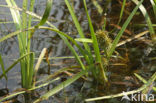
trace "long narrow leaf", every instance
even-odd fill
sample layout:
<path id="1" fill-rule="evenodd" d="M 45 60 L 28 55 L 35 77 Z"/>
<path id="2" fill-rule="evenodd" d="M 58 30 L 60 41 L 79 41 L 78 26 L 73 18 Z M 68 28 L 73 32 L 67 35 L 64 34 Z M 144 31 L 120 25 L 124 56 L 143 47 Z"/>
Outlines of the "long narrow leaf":
<path id="1" fill-rule="evenodd" d="M 134 9 L 128 18 L 123 25 L 120 31 L 117 35 L 114 41 L 113 42 L 111 47 L 108 53 L 108 57 L 109 59 L 112 55 L 116 47 L 116 46 L 120 39 L 125 30 L 130 22 L 137 11 L 139 7 L 142 3 L 144 0 L 141 0 L 139 3 Z"/>
<path id="2" fill-rule="evenodd" d="M 30 70 L 29 73 L 30 71 L 28 78 L 29 82 L 28 83 L 28 88 L 31 88 L 32 86 L 33 79 L 34 71 L 34 63 L 35 59 L 34 61 L 35 57 L 35 53 L 32 53 L 29 55 L 30 59 L 29 63 L 31 64 L 28 65 Z"/>
<path id="3" fill-rule="evenodd" d="M 93 43 L 93 40 L 92 39 L 84 38 L 75 38 L 76 41 L 81 42 L 89 43 Z"/>
<path id="4" fill-rule="evenodd" d="M 152 25 L 151 19 L 150 18 L 144 6 L 141 4 L 139 8 L 141 11 L 146 20 L 150 33 L 151 37 L 153 41 L 156 41 L 156 37 L 154 29 Z M 139 3 L 139 1 L 137 0 L 132 0 L 137 6 Z"/>
<path id="5" fill-rule="evenodd" d="M 133 74 L 141 81 L 145 84 L 148 82 L 142 77 L 136 73 Z M 152 87 L 155 92 L 156 92 L 156 87 Z"/>
<path id="6" fill-rule="evenodd" d="M 156 2 L 155 4 L 154 0 L 150 0 L 150 1 L 152 5 L 155 17 L 156 20 Z"/>
<path id="7" fill-rule="evenodd" d="M 1 54 L 0 55 L 0 64 L 3 72 L 3 76 L 4 75 L 6 80 L 7 80 L 7 76 L 5 72 L 5 69 L 3 60 Z"/>
<path id="8" fill-rule="evenodd" d="M 75 14 L 73 9 L 70 4 L 68 0 L 65 0 L 65 2 L 71 15 L 75 25 L 79 34 L 81 38 L 85 38 L 84 34 L 81 27 Z M 85 48 L 89 54 L 88 55 L 90 59 L 91 63 L 93 63 L 93 56 L 92 58 L 90 48 L 87 43 L 83 43 Z"/>
<path id="9" fill-rule="evenodd" d="M 39 88 L 46 86 L 60 79 L 59 77 L 57 78 L 52 80 L 48 82 L 35 87 L 31 88 L 26 91 L 22 91 L 11 94 L 5 97 L 0 99 L 0 102 L 4 101 L 11 98 L 16 96 L 22 94 L 26 93 L 28 91 L 32 91 Z"/>
<path id="10" fill-rule="evenodd" d="M 47 0 L 46 8 L 44 12 L 44 15 L 43 15 L 41 20 L 39 24 L 37 25 L 39 26 L 43 25 L 47 20 L 49 16 L 52 6 L 53 0 Z"/>
<path id="11" fill-rule="evenodd" d="M 32 12 L 28 11 L 23 11 L 21 8 L 12 6 L 8 5 L 10 6 L 6 5 L 0 5 L 2 7 L 4 7 L 17 10 L 20 11 L 22 11 L 28 14 L 29 15 L 33 16 L 33 17 L 38 19 L 41 20 L 42 18 L 42 17 Z M 51 27 L 57 29 L 55 26 L 48 21 L 45 22 Z"/>
<path id="12" fill-rule="evenodd" d="M 87 68 L 86 70 L 82 70 L 82 71 L 76 74 L 76 75 L 69 79 L 63 82 L 48 92 L 35 101 L 34 103 L 38 103 L 40 101 L 48 99 L 49 97 L 57 93 L 61 90 L 68 86 L 69 85 L 74 82 L 81 77 L 87 73 L 88 71 L 89 70 L 94 66 L 92 65 L 88 67 Z"/>
<path id="13" fill-rule="evenodd" d="M 96 62 L 100 63 L 100 69 L 101 71 L 99 72 L 103 74 L 101 75 L 104 81 L 105 79 L 106 83 L 108 80 L 105 73 L 102 63 L 101 58 L 99 47 L 96 36 L 95 35 L 94 29 L 92 24 L 90 16 L 89 16 L 86 4 L 86 2 L 87 1 L 83 0 L 85 9 L 87 16 L 89 24 L 91 35 L 93 42 L 93 46 L 96 57 Z"/>
<path id="14" fill-rule="evenodd" d="M 31 35 L 29 36 L 29 40 L 31 38 L 35 31 L 38 27 L 44 25 L 46 22 L 49 16 L 52 6 L 53 0 L 47 0 L 46 7 L 46 8 L 43 15 L 41 20 L 40 21 L 35 27 L 36 28 L 31 31 Z"/>
<path id="15" fill-rule="evenodd" d="M 76 41 L 64 33 L 59 31 L 56 29 L 51 28 L 42 26 L 38 27 L 41 29 L 46 29 L 51 30 L 57 32 L 60 36 L 65 42 L 65 44 L 66 42 L 68 47 L 69 45 L 69 47 L 72 51 L 74 55 L 78 61 L 80 65 L 81 65 L 84 70 L 85 68 L 81 60 L 78 55 L 69 42 L 66 38 L 67 38 L 73 42 L 80 50 L 86 59 L 87 58 L 86 60 L 90 61 L 87 59 L 89 58 L 85 56 L 87 55 L 86 54 L 83 50 L 76 42 Z M 23 31 L 21 30 L 15 32 L 8 34 L 8 35 L 1 38 L 0 41 L 1 42 L 12 37 L 17 35 Z M 27 30 L 32 30 L 36 28 L 32 27 Z"/>
<path id="16" fill-rule="evenodd" d="M 101 57 L 98 44 L 97 39 L 95 35 L 94 29 L 92 25 L 91 19 L 88 13 L 88 12 L 85 0 L 83 0 L 85 9 L 86 11 L 87 16 L 90 30 L 92 39 L 93 41 L 93 47 L 95 52 L 96 58 L 96 62 L 101 62 Z"/>
<path id="17" fill-rule="evenodd" d="M 22 24 L 21 19 L 19 11 L 11 8 L 10 9 L 12 16 L 14 22 L 17 30 L 23 29 L 21 28 L 23 27 Z M 19 35 L 18 36 L 19 48 L 20 56 L 23 56 L 26 52 L 26 48 L 25 50 L 26 44 L 27 41 L 26 40 L 26 35 L 22 35 L 22 33 Z M 25 76 L 26 78 L 26 72 L 27 74 L 26 69 L 27 71 L 26 67 L 27 68 L 26 66 L 25 59 L 24 59 L 20 61 L 21 66 L 22 70 L 21 68 L 22 82 L 22 86 L 24 87 L 25 86 L 24 81 L 26 80 Z M 17 6 L 14 0 L 6 0 L 6 1 L 8 5 L 9 6 L 13 7 L 17 7 Z"/>
<path id="18" fill-rule="evenodd" d="M 4 74 L 6 74 L 8 72 L 18 63 L 24 58 L 32 53 L 32 52 L 29 53 L 24 55 L 17 60 L 10 66 L 5 70 L 5 73 L 4 72 L 1 76 L 0 74 L 0 79 L 5 76 Z"/>
<path id="19" fill-rule="evenodd" d="M 39 70 L 40 65 L 46 53 L 47 49 L 45 48 L 44 48 L 41 53 L 37 62 L 36 67 L 35 65 L 34 75 L 33 86 L 35 86 L 36 79 L 38 70 Z"/>
<path id="20" fill-rule="evenodd" d="M 126 1 L 127 0 L 123 0 L 122 8 L 121 9 L 119 18 L 118 25 L 122 19 L 124 10 L 125 9 Z"/>
<path id="21" fill-rule="evenodd" d="M 121 93 L 111 95 L 99 97 L 87 99 L 84 101 L 88 102 L 95 101 L 99 100 L 108 99 L 119 97 L 124 97 L 122 96 L 133 94 L 138 93 L 144 90 L 150 86 L 152 82 L 153 83 L 156 79 L 156 71 L 152 76 L 148 81 L 146 81 L 148 82 L 139 88 L 135 90 L 130 91 Z M 142 92 L 142 94 L 143 94 L 143 93 Z"/>

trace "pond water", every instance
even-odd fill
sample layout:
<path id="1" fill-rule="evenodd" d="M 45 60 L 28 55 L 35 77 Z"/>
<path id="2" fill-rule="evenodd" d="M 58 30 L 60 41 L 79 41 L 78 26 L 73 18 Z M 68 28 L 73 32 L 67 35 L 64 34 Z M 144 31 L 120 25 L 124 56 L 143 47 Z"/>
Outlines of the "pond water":
<path id="1" fill-rule="evenodd" d="M 127 91 L 135 89 L 141 86 L 142 83 L 138 80 L 136 78 L 132 73 L 138 73 L 148 80 L 148 79 L 156 70 L 156 61 L 151 59 L 156 56 L 156 49 L 155 45 L 153 46 L 149 37 L 149 33 L 144 36 L 134 40 L 121 46 L 115 50 L 124 58 L 120 59 L 111 59 L 111 63 L 108 67 L 108 74 L 110 82 L 110 87 L 106 89 L 106 88 L 94 81 L 90 77 L 88 81 L 80 80 L 77 81 L 49 99 L 48 102 L 57 103 L 83 103 L 85 98 L 89 98 L 94 97 L 119 93 L 123 91 Z M 71 56 L 72 54 L 68 48 L 65 44 L 59 37 L 56 33 L 46 30 L 37 30 L 33 36 L 32 45 L 32 49 L 36 54 L 36 58 L 38 57 L 43 48 L 48 48 L 49 56 L 52 57 Z M 118 21 L 121 8 L 120 0 L 110 2 L 107 6 L 106 0 L 97 0 L 103 8 L 105 13 L 104 12 L 101 16 L 98 12 L 96 8 L 91 1 L 92 0 L 87 0 L 87 5 L 94 25 L 95 31 L 102 29 L 104 14 L 107 13 L 106 17 L 107 23 L 106 30 L 110 31 L 115 28 L 118 28 L 111 34 L 112 38 L 119 31 L 120 27 L 116 25 Z M 53 5 L 49 19 L 53 21 L 50 21 L 60 30 L 67 33 L 74 38 L 77 37 L 77 31 L 67 8 L 65 5 L 64 0 L 54 0 Z M 6 94 L 5 92 L 11 93 L 22 87 L 21 86 L 20 66 L 18 63 L 12 70 L 7 73 L 8 78 L 7 82 L 4 78 L 0 80 L 0 97 Z M 2 55 L 5 63 L 5 67 L 7 67 L 13 63 L 13 61 L 19 57 L 18 42 L 16 36 L 1 43 L 0 44 L 0 52 Z M 125 40 L 130 37 L 132 37 L 137 34 L 148 29 L 147 27 L 141 27 L 136 24 L 144 24 L 145 22 L 144 18 L 139 10 L 127 29 L 128 32 L 125 32 L 121 40 Z M 85 33 L 85 34 L 89 34 L 89 30 L 86 15 L 84 9 L 82 0 L 74 0 L 74 6 L 76 14 Z M 59 69 L 63 67 L 67 67 L 77 63 L 74 59 L 65 59 L 61 60 L 60 59 L 56 60 L 50 60 L 51 66 L 51 73 L 53 73 Z M 0 38 L 16 30 L 13 23 L 1 23 L 0 30 Z M 0 6 L 0 21 L 5 22 L 13 21 L 9 9 Z M 43 15 L 46 3 L 45 0 L 36 0 L 34 12 L 39 15 Z M 46 62 L 43 62 L 40 68 L 39 73 L 39 79 L 43 78 L 48 76 L 48 66 Z M 132 9 L 135 5 L 130 1 L 126 6 L 126 11 L 122 20 L 121 21 L 121 26 L 127 18 Z M 148 10 L 151 17 L 153 23 L 156 22 L 153 15 L 151 6 L 149 7 L 150 4 L 145 1 L 144 4 Z M 96 103 L 121 103 L 120 98 L 108 100 L 99 101 Z M 35 98 L 36 98 L 43 94 L 47 91 L 47 87 L 36 90 L 38 94 Z M 15 102 L 19 102 L 23 103 L 24 100 L 23 95 L 20 95 L 15 98 Z M 50 84 L 50 88 L 54 87 L 62 81 L 62 79 L 51 85 Z M 22 8 L 22 2 L 18 0 L 15 0 L 18 6 Z M 6 4 L 4 0 L 0 0 L 0 5 L 4 5 Z M 63 74 L 62 78 L 67 78 L 67 76 Z M 43 101 L 42 103 L 47 103 L 47 101 Z M 37 24 L 33 21 L 33 25 Z M 0 69 L 0 73 L 2 73 L 1 68 Z M 105 8 L 106 4 L 108 9 Z"/>

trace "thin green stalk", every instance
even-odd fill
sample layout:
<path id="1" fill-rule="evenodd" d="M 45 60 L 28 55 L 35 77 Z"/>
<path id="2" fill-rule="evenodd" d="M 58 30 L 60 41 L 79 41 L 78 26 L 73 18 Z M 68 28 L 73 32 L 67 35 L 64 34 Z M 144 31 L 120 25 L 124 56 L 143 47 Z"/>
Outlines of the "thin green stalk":
<path id="1" fill-rule="evenodd" d="M 126 2 L 126 0 L 123 0 L 123 2 L 120 14 L 118 24 L 120 24 L 121 19 L 122 21 L 123 13 L 125 8 Z"/>
<path id="2" fill-rule="evenodd" d="M 30 62 L 28 66 L 29 66 L 30 71 L 28 72 L 30 72 L 28 78 L 29 82 L 28 83 L 28 88 L 31 88 L 32 86 L 33 77 L 34 73 L 34 69 L 32 68 L 34 68 L 35 54 L 33 53 L 29 55 L 28 54 L 30 61 L 28 62 Z M 29 51 L 28 53 L 30 53 Z"/>
<path id="3" fill-rule="evenodd" d="M 35 0 L 31 0 L 30 3 L 30 7 L 29 11 L 32 12 L 33 12 L 34 8 L 33 10 L 34 6 Z M 32 15 L 29 15 L 28 22 L 28 28 L 32 27 L 31 26 L 32 20 Z M 29 38 L 28 36 L 29 39 L 28 40 L 28 48 L 30 48 L 31 41 L 30 36 L 31 31 L 28 31 Z M 28 52 L 29 52 L 29 51 L 28 50 Z"/>
<path id="4" fill-rule="evenodd" d="M 151 4 L 152 4 L 153 10 L 155 17 L 156 20 L 156 2 L 155 4 L 154 0 L 150 0 Z"/>
<path id="5" fill-rule="evenodd" d="M 106 15 L 105 13 L 104 15 L 104 19 L 103 17 L 104 21 L 104 24 L 102 26 L 102 30 L 105 31 L 106 31 L 107 20 Z"/>
<path id="6" fill-rule="evenodd" d="M 76 41 L 66 34 L 60 31 L 59 30 L 44 26 L 39 26 L 38 29 L 44 29 L 53 31 L 59 34 L 62 39 L 65 40 L 66 44 L 68 41 L 67 39 L 66 41 L 66 38 L 70 40 L 71 42 L 77 46 L 82 54 L 86 59 L 88 61 L 90 60 L 86 57 L 87 55 L 84 50 L 79 46 L 81 45 L 78 45 Z M 25 29 L 24 30 L 20 30 L 9 34 L 1 38 L 0 37 L 0 42 L 1 42 L 8 39 L 13 37 L 14 36 L 19 35 L 19 33 L 23 32 Z M 85 69 L 82 62 L 80 58 L 76 52 L 75 49 L 73 52 L 76 57 L 76 58 L 81 66 L 82 66 L 83 69 Z M 27 29 L 29 31 L 30 30 L 34 30 L 35 28 L 36 27 L 32 27 Z M 70 48 L 73 50 L 73 49 L 72 45 Z M 72 44 L 68 43 L 69 44 L 71 45 Z"/>
<path id="7" fill-rule="evenodd" d="M 61 90 L 68 86 L 72 83 L 76 81 L 78 79 L 84 75 L 91 69 L 95 66 L 93 65 L 91 65 L 85 68 L 88 68 L 85 70 L 83 70 L 72 77 L 65 81 L 61 83 L 57 86 L 43 95 L 33 103 L 37 103 L 43 100 L 46 100 L 51 96 L 57 93 Z"/>
<path id="8" fill-rule="evenodd" d="M 133 74 L 141 81 L 145 84 L 148 82 L 142 77 L 136 73 Z M 153 86 L 152 88 L 156 93 L 156 87 Z"/>
<path id="9" fill-rule="evenodd" d="M 102 12 L 103 14 L 103 8 L 98 4 L 97 0 L 92 0 L 92 1 L 94 5 L 97 9 L 97 10 L 101 16 Z"/>
<path id="10" fill-rule="evenodd" d="M 29 56 L 27 56 L 24 60 L 24 62 L 22 59 L 21 63 L 22 67 L 21 69 L 22 73 L 21 71 L 22 78 L 24 78 L 22 82 L 22 87 L 27 88 L 28 88 L 29 80 L 28 81 L 29 73 L 30 73 L 29 70 Z M 21 37 L 23 44 L 23 48 L 20 55 L 22 56 L 26 53 L 28 53 L 26 52 L 31 50 L 27 50 L 31 48 L 27 48 L 27 44 L 28 40 L 27 31 L 24 32 L 22 32 Z M 28 22 L 27 18 L 27 14 L 24 12 L 22 12 L 22 19 L 21 28 L 19 29 L 23 29 L 27 28 L 27 20 Z M 22 7 L 23 11 L 27 11 L 28 4 L 28 0 L 23 0 L 23 9 Z"/>
<path id="11" fill-rule="evenodd" d="M 0 64 L 2 69 L 3 75 L 4 75 L 6 80 L 7 80 L 7 76 L 5 72 L 5 69 L 3 60 L 1 54 L 0 55 Z"/>
<path id="12" fill-rule="evenodd" d="M 126 92 L 116 94 L 105 96 L 93 98 L 85 99 L 86 102 L 97 101 L 97 100 L 110 99 L 118 97 L 121 97 L 127 95 L 138 93 L 145 90 L 147 88 L 152 84 L 150 83 L 153 83 L 156 79 L 156 71 L 152 76 L 148 81 L 148 82 L 139 88 L 138 89 Z"/>
<path id="13" fill-rule="evenodd" d="M 35 67 L 34 72 L 33 85 L 34 88 L 35 86 L 37 75 L 37 73 L 39 69 L 41 63 L 46 53 L 47 49 L 45 48 L 44 48 L 41 53 Z"/>
<path id="14" fill-rule="evenodd" d="M 90 16 L 89 16 L 86 4 L 86 2 L 87 1 L 83 0 L 85 9 L 87 15 L 89 26 L 90 31 L 91 33 L 91 37 L 93 41 L 93 47 L 95 52 L 96 58 L 96 62 L 101 62 L 101 57 L 98 44 L 97 39 L 95 35 L 94 28 L 93 28 Z"/>
<path id="15" fill-rule="evenodd" d="M 75 14 L 73 9 L 70 4 L 68 0 L 65 0 L 65 2 L 71 15 L 75 25 L 79 34 L 81 38 L 85 38 L 84 34 L 81 27 Z M 85 51 L 86 49 L 88 53 L 88 57 L 90 60 L 89 64 L 92 64 L 93 62 L 93 57 L 92 57 L 90 48 L 87 43 L 83 43 L 85 48 Z"/>
<path id="16" fill-rule="evenodd" d="M 8 67 L 2 75 L 0 75 L 0 79 L 4 77 L 6 73 L 7 73 L 18 63 L 27 56 L 31 54 L 32 52 L 29 53 L 24 55 L 15 61 L 12 65 Z"/>
<path id="17" fill-rule="evenodd" d="M 30 74 L 28 78 L 29 82 L 28 83 L 28 88 L 31 88 L 32 87 L 32 83 L 34 71 L 33 69 L 34 67 L 34 62 L 35 54 L 32 54 L 27 56 L 27 60 L 28 64 L 26 64 L 30 67 L 28 68 L 30 73 Z M 27 48 L 27 52 L 28 54 L 31 50 L 30 51 L 31 45 L 31 38 L 30 37 L 31 31 L 28 31 L 27 34 L 27 46 L 28 50 Z M 30 0 L 30 6 L 29 11 L 32 12 L 34 7 L 35 0 Z M 29 16 L 28 19 L 28 28 L 32 27 L 31 26 L 32 20 L 32 15 L 27 15 Z"/>
<path id="18" fill-rule="evenodd" d="M 83 0 L 85 9 L 87 16 L 90 30 L 92 39 L 93 41 L 93 46 L 96 57 L 96 62 L 101 64 L 99 65 L 101 66 L 99 66 L 101 70 L 100 69 L 100 73 L 102 73 L 103 80 L 104 79 L 107 83 L 108 79 L 107 78 L 102 64 L 100 52 L 98 44 L 97 39 L 95 35 L 94 29 L 92 24 L 91 19 L 88 13 L 86 2 L 87 1 Z"/>
<path id="19" fill-rule="evenodd" d="M 29 54 L 30 50 L 30 44 L 31 44 L 30 40 L 31 38 L 29 37 L 31 33 L 27 31 L 23 30 L 30 27 L 31 26 L 32 18 L 33 15 L 30 15 L 28 20 L 27 18 L 27 14 L 28 0 L 23 0 L 22 17 L 22 23 L 20 17 L 19 10 L 15 10 L 18 8 L 14 0 L 6 0 L 9 7 L 13 7 L 17 8 L 15 9 L 10 8 L 10 12 L 11 11 L 14 22 L 16 24 L 17 30 L 21 30 L 23 32 L 19 32 L 22 33 L 18 35 L 19 47 L 20 52 L 20 56 L 22 56 L 28 52 Z M 22 87 L 26 88 L 30 88 L 31 82 L 32 82 L 33 68 L 33 64 L 32 64 L 34 60 L 33 61 L 34 56 L 32 55 L 26 57 L 20 61 L 21 67 L 22 84 Z M 43 25 L 46 21 L 49 15 L 51 8 L 52 4 L 52 0 L 47 0 L 47 4 L 45 12 L 39 24 L 39 25 Z M 30 7 L 30 11 L 29 14 L 32 10 L 33 12 L 33 6 L 35 1 L 33 1 L 35 0 L 31 1 Z M 33 30 L 35 30 L 34 28 Z"/>
<path id="20" fill-rule="evenodd" d="M 33 16 L 33 17 L 38 19 L 39 20 L 43 19 L 42 18 L 42 17 L 32 12 L 28 11 L 23 11 L 21 8 L 8 5 L 0 5 L 2 7 L 10 8 L 11 10 L 22 11 L 29 15 Z M 57 29 L 55 26 L 48 21 L 45 22 L 51 27 Z M 18 20 L 18 19 L 17 18 L 17 20 Z M 15 24 L 16 24 L 16 23 L 15 22 Z M 17 22 L 17 24 L 18 24 L 18 23 Z"/>
<path id="21" fill-rule="evenodd" d="M 140 5 L 139 9 L 140 9 L 143 15 L 144 16 L 148 26 L 152 40 L 155 42 L 156 42 L 156 37 L 154 28 L 152 27 L 152 23 L 150 18 L 144 6 L 142 5 Z M 137 6 L 139 3 L 139 1 L 137 0 L 132 0 Z"/>
<path id="22" fill-rule="evenodd" d="M 141 0 L 138 4 L 134 9 L 128 18 L 123 25 L 121 29 L 117 35 L 114 41 L 113 42 L 111 47 L 109 51 L 108 49 L 109 52 L 108 53 L 108 59 L 111 57 L 116 47 L 116 46 L 118 43 L 122 35 L 130 22 L 137 11 L 140 6 L 144 0 Z"/>
<path id="23" fill-rule="evenodd" d="M 21 29 L 21 20 L 19 11 L 11 8 L 10 9 L 12 16 L 14 22 L 16 26 L 16 29 L 19 30 Z M 20 56 L 24 51 L 23 52 L 24 48 L 24 41 L 21 33 L 19 36 L 18 34 L 18 41 L 19 43 L 17 44 L 19 44 Z M 16 1 L 10 0 L 6 0 L 6 1 L 8 5 L 8 6 L 13 7 L 17 7 L 16 3 L 14 2 Z M 21 63 L 21 68 L 25 68 L 26 67 L 24 63 L 25 60 L 22 60 Z M 23 82 L 25 79 L 25 75 L 21 75 L 23 76 L 22 80 L 22 84 L 23 86 Z M 21 74 L 24 74 L 26 69 L 22 69 L 21 72 Z"/>
<path id="24" fill-rule="evenodd" d="M 60 79 L 59 77 L 57 78 L 52 80 L 48 82 L 35 87 L 31 88 L 26 91 L 22 91 L 11 94 L 5 97 L 0 99 L 0 103 L 1 102 L 11 98 L 16 96 L 22 94 L 26 93 L 28 91 L 32 91 L 36 89 L 41 88 L 50 84 Z"/>

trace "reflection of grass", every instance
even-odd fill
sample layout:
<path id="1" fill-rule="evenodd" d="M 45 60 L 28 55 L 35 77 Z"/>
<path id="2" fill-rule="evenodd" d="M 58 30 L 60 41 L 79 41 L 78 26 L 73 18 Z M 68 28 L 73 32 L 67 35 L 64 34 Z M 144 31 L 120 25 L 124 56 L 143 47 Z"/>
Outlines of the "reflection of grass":
<path id="1" fill-rule="evenodd" d="M 10 34 L 2 38 L 0 38 L 0 42 L 12 37 L 13 36 L 18 36 L 20 52 L 20 58 L 15 62 L 11 68 L 4 70 L 4 68 L 1 69 L 3 69 L 3 73 L 0 77 L 4 77 L 9 70 L 16 64 L 20 61 L 21 65 L 22 85 L 25 88 L 31 90 L 32 86 L 32 81 L 34 74 L 35 76 L 35 77 L 34 81 L 36 80 L 36 75 L 37 71 L 47 49 L 43 49 L 43 52 L 42 52 L 37 64 L 35 67 L 35 74 L 33 70 L 34 66 L 34 53 L 30 52 L 31 44 L 31 38 L 33 35 L 36 29 L 42 29 L 49 30 L 55 32 L 56 32 L 69 48 L 82 69 L 81 71 L 65 81 L 61 83 L 60 84 L 43 95 L 37 100 L 34 102 L 38 102 L 47 99 L 51 96 L 55 94 L 81 77 L 85 75 L 87 76 L 89 71 L 90 72 L 91 72 L 94 78 L 99 82 L 106 84 L 108 81 L 106 74 L 106 67 L 109 63 L 109 61 L 113 54 L 122 35 L 135 14 L 139 8 L 143 1 L 143 0 L 139 2 L 135 2 L 137 5 L 131 13 L 128 18 L 123 25 L 119 32 L 116 36 L 114 40 L 110 40 L 108 35 L 103 31 L 100 31 L 100 36 L 105 39 L 104 44 L 105 42 L 104 50 L 104 54 L 106 58 L 104 58 L 107 63 L 103 63 L 102 60 L 102 56 L 100 53 L 99 46 L 96 34 L 99 34 L 94 32 L 94 30 L 91 19 L 88 13 L 86 2 L 87 1 L 83 0 L 84 6 L 86 13 L 91 36 L 91 38 L 86 38 L 83 31 L 81 26 L 77 18 L 73 9 L 68 0 L 64 0 L 72 17 L 74 23 L 76 27 L 79 34 L 80 38 L 73 39 L 73 38 L 69 36 L 65 33 L 60 31 L 48 21 L 46 21 L 49 15 L 51 6 L 52 4 L 52 0 L 48 0 L 46 9 L 44 14 L 42 18 L 31 12 L 33 11 L 34 0 L 31 0 L 31 5 L 29 11 L 27 11 L 27 0 L 23 0 L 23 9 L 17 8 L 18 7 L 14 8 L 16 6 L 15 2 L 8 0 L 6 0 L 10 8 L 15 25 L 16 23 L 17 31 Z M 149 30 L 152 35 L 155 32 L 150 21 L 149 17 L 146 17 Z M 38 25 L 31 27 L 32 16 L 33 17 L 40 19 L 40 21 Z M 120 18 L 119 23 L 122 18 L 123 13 L 126 0 L 124 0 L 123 6 L 120 14 Z M 82 61 L 79 55 L 73 45 L 74 44 L 77 48 L 78 50 L 81 54 L 85 61 L 85 63 Z M 23 11 L 22 16 L 22 21 L 20 17 L 19 11 Z M 49 26 L 49 27 L 45 26 L 41 26 L 46 22 Z M 80 44 L 76 42 L 82 42 L 83 46 L 79 45 Z M 3 63 L 1 58 L 0 61 L 3 68 Z M 153 77 L 154 79 L 156 78 L 152 76 L 152 81 L 153 81 Z M 138 90 L 142 90 L 145 88 L 142 88 Z M 91 45 L 87 44 L 89 43 L 93 44 Z M 34 87 L 35 85 L 36 82 L 34 82 Z M 106 29 L 104 25 L 104 30 Z M 28 16 L 28 19 L 25 17 Z M 93 48 L 93 52 L 92 50 L 91 48 Z M 150 83 L 150 80 L 149 82 L 146 83 Z M 108 97 L 111 98 L 111 96 Z M 66 70 L 68 69 L 63 69 Z M 121 93 L 120 96 L 122 95 Z"/>

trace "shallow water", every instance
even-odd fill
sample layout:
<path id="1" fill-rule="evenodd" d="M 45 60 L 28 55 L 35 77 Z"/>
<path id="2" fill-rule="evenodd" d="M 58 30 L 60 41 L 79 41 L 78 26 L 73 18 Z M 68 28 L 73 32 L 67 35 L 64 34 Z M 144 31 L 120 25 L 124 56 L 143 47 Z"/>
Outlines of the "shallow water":
<path id="1" fill-rule="evenodd" d="M 132 90 L 137 88 L 141 85 L 133 82 L 140 82 L 137 80 L 132 80 L 135 78 L 133 74 L 134 72 L 142 74 L 145 78 L 149 78 L 155 70 L 156 72 L 155 60 L 149 60 L 156 55 L 156 48 L 150 47 L 147 41 L 135 40 L 122 46 L 117 49 L 120 55 L 123 56 L 124 60 L 115 59 L 115 57 L 111 62 L 108 68 L 108 74 L 111 86 L 107 90 L 99 84 L 95 82 L 91 79 L 91 81 L 89 82 L 83 80 L 79 80 L 49 99 L 49 101 L 53 101 L 53 103 L 79 103 L 83 103 L 85 98 L 95 97 L 117 93 L 124 91 Z M 50 52 L 50 57 L 63 56 L 68 56 L 73 54 L 69 51 L 67 47 L 57 34 L 46 30 L 37 30 L 33 38 L 32 45 L 32 51 L 36 52 L 36 58 L 43 48 L 48 48 Z M 54 19 L 53 24 L 62 31 L 67 33 L 73 37 L 78 37 L 76 29 L 73 24 L 72 19 L 63 0 L 54 0 L 53 7 L 51 13 L 50 19 Z M 5 63 L 6 68 L 13 63 L 13 60 L 19 58 L 18 47 L 18 42 L 16 37 L 5 41 L 0 44 L 0 52 L 3 56 Z M 20 65 L 16 65 L 8 74 L 8 78 L 7 83 L 4 78 L 0 80 L 0 90 L 7 88 L 10 94 L 17 89 L 21 88 L 20 81 Z M 119 18 L 120 6 L 118 2 L 113 1 L 112 3 L 108 5 L 107 15 L 107 19 L 108 25 L 106 29 L 109 31 L 115 28 L 108 24 L 115 24 L 116 24 Z M 82 26 L 85 33 L 88 34 L 89 32 L 87 21 L 82 2 L 79 0 L 75 0 L 74 5 L 75 11 Z M 144 19 L 141 14 L 135 17 L 128 28 L 129 31 L 131 31 L 131 35 L 125 33 L 125 39 L 123 36 L 122 40 L 123 40 L 136 34 L 147 29 L 147 27 L 142 28 L 136 27 L 132 24 L 141 23 L 145 23 Z M 89 0 L 87 4 L 89 8 L 89 12 L 93 21 L 94 26 L 96 30 L 101 29 L 102 23 L 103 15 L 99 15 L 94 6 Z M 70 65 L 76 63 L 73 59 L 71 60 L 52 60 L 50 64 L 57 65 L 51 67 L 51 74 L 63 67 L 71 66 Z M 0 31 L 0 37 L 12 32 L 15 31 L 14 25 L 10 23 L 8 24 L 1 24 Z M 35 11 L 38 15 L 42 15 L 44 11 L 46 2 L 43 0 L 37 0 L 35 4 Z M 12 21 L 9 9 L 0 7 L 0 13 L 3 13 L 3 15 L 0 15 L 0 20 L 8 21 Z M 39 74 L 40 74 L 39 78 L 43 78 L 43 77 L 47 76 L 48 66 L 44 61 L 40 68 Z M 119 97 L 118 99 L 115 99 L 107 101 L 100 101 L 96 103 L 101 103 L 105 102 L 108 103 L 121 102 Z M 44 94 L 46 87 L 36 91 L 40 95 Z M 114 63 L 123 63 L 127 65 L 125 66 L 119 65 L 115 66 Z M 124 16 L 121 23 L 126 20 L 128 14 L 124 14 Z M 49 87 L 52 88 L 61 82 L 61 80 Z M 17 97 L 20 102 L 24 101 L 21 96 L 21 95 Z M 23 3 L 16 0 L 20 8 Z M 5 4 L 4 0 L 0 0 L 0 5 Z M 149 35 L 147 35 L 142 39 L 149 39 Z M 100 4 L 105 6 L 105 0 Z M 131 12 L 131 6 L 126 8 Z M 137 18 L 141 18 L 139 22 Z M 43 103 L 47 103 L 47 101 L 43 101 Z M 119 31 L 117 30 L 114 32 L 116 33 Z M 153 9 L 149 8 L 149 11 Z M 34 26 L 36 23 L 34 21 Z M 66 76 L 63 78 L 67 78 Z"/>

